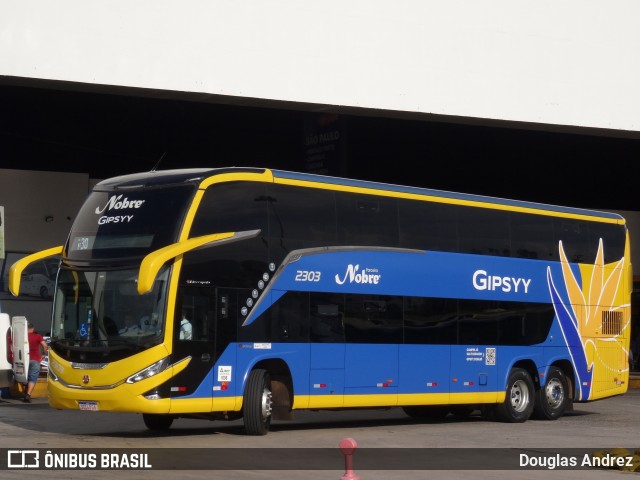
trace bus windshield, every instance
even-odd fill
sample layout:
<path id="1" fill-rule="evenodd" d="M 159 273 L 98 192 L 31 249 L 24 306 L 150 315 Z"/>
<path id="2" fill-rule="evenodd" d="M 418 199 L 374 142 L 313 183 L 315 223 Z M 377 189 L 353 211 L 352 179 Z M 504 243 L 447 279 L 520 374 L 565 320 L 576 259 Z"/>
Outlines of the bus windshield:
<path id="1" fill-rule="evenodd" d="M 162 342 L 164 335 L 164 324 L 167 282 L 169 267 L 165 266 L 160 271 L 150 292 L 142 296 L 137 293 L 137 269 L 130 269 L 110 271 L 73 271 L 64 269 L 60 271 L 54 300 L 53 317 L 53 329 L 51 333 L 51 348 L 58 354 L 71 361 L 88 362 L 105 362 L 114 361 L 130 355 L 134 352 L 149 348 Z"/>

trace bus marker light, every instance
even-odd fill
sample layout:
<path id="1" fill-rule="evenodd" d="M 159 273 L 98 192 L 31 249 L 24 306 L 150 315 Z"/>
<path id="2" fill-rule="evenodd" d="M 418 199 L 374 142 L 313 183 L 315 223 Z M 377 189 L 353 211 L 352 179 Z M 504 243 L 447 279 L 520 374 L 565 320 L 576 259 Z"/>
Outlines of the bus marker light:
<path id="1" fill-rule="evenodd" d="M 322 383 L 318 384 L 314 384 L 313 387 L 316 388 L 326 388 L 327 386 L 326 384 Z"/>
<path id="2" fill-rule="evenodd" d="M 431 387 L 437 387 L 438 385 L 438 383 L 436 382 L 428 382 L 427 381 L 426 386 Z"/>

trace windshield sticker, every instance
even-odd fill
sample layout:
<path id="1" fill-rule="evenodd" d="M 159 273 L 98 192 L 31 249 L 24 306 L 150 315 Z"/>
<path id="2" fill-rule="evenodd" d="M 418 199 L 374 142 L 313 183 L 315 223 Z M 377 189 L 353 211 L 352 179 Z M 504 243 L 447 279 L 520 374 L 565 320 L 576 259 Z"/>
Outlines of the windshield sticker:
<path id="1" fill-rule="evenodd" d="M 113 195 L 108 201 L 104 207 L 97 207 L 95 211 L 96 214 L 101 214 L 107 210 L 118 210 L 131 208 L 138 209 L 144 204 L 145 200 L 130 200 L 126 197 L 123 198 L 122 194 L 117 196 Z"/>
<path id="2" fill-rule="evenodd" d="M 100 215 L 106 212 L 111 212 L 112 210 L 139 209 L 145 202 L 145 200 L 130 200 L 121 194 L 112 196 L 103 207 L 98 206 L 95 210 L 95 214 Z M 127 215 L 103 215 L 99 217 L 98 222 L 99 225 L 123 223 L 131 223 L 134 218 L 134 214 L 129 214 Z"/>

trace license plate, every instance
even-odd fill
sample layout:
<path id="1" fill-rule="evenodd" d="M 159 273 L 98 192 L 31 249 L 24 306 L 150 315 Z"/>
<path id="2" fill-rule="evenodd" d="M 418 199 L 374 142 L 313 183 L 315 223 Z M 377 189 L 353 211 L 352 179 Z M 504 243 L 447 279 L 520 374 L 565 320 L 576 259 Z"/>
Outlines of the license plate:
<path id="1" fill-rule="evenodd" d="M 98 402 L 92 401 L 79 401 L 78 404 L 80 410 L 91 411 L 98 411 Z"/>

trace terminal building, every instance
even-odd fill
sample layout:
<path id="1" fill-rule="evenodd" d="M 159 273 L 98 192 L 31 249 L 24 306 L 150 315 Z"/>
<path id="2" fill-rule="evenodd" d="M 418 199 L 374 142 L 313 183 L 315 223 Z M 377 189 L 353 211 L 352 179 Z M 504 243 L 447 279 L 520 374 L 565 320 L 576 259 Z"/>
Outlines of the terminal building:
<path id="1" fill-rule="evenodd" d="M 627 0 L 612 5 L 545 1 L 531 5 L 475 1 L 341 2 L 334 0 L 315 5 L 287 0 L 266 3 L 200 2 L 160 3 L 149 1 L 115 4 L 101 0 L 90 3 L 36 1 L 9 5 L 0 19 L 0 119 L 1 311 L 30 317 L 44 334 L 48 326 L 52 288 L 51 265 L 45 263 L 31 274 L 29 297 L 17 299 L 8 294 L 6 280 L 10 263 L 29 253 L 64 243 L 77 211 L 93 185 L 103 178 L 152 169 L 239 166 L 265 167 L 617 212 L 626 218 L 632 235 L 632 262 L 640 265 L 640 217 L 636 192 L 640 153 L 639 31 L 634 21 L 640 13 L 638 2 Z"/>

